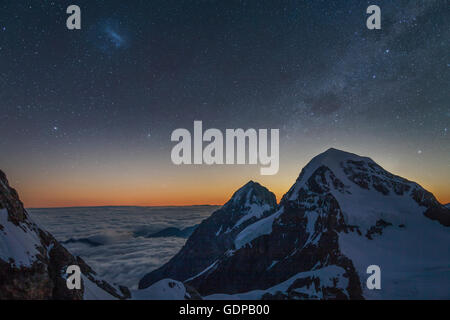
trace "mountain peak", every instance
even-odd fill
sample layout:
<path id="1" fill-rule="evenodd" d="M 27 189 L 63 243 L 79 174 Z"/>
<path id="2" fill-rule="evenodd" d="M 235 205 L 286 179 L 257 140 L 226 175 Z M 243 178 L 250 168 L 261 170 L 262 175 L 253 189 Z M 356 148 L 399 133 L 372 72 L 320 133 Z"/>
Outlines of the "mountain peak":
<path id="1" fill-rule="evenodd" d="M 234 249 L 234 241 L 237 234 L 247 226 L 268 216 L 276 209 L 277 205 L 275 195 L 266 188 L 258 183 L 251 180 L 238 189 L 224 206 L 213 213 L 201 223 L 189 238 L 184 246 L 178 254 L 171 259 L 168 263 L 144 276 L 139 283 L 139 288 L 146 288 L 158 281 L 164 278 L 169 278 L 186 281 L 189 279 L 193 279 L 202 274 L 204 270 L 213 270 L 214 263 L 227 252 Z"/>
<path id="2" fill-rule="evenodd" d="M 438 203 L 434 196 L 416 183 L 390 173 L 376 163 L 372 159 L 332 148 L 316 156 L 304 167 L 295 183 L 281 201 L 282 205 L 290 201 L 295 204 L 300 202 L 311 194 L 330 194 L 339 202 L 340 208 L 345 214 L 348 223 L 368 227 L 372 226 L 378 220 L 388 218 L 392 221 L 402 225 L 406 213 L 411 211 L 411 206 L 421 205 L 430 209 L 424 214 L 431 219 L 437 220 L 445 226 L 450 225 L 450 219 L 444 211 L 449 210 Z M 388 204 L 394 200 L 396 204 L 396 209 L 392 211 Z M 365 209 L 365 214 L 361 215 L 363 205 Z M 356 207 L 353 203 L 360 204 Z"/>
<path id="3" fill-rule="evenodd" d="M 261 186 L 260 184 L 252 180 L 249 180 L 245 185 L 241 187 L 241 189 L 244 188 L 250 188 L 256 186 Z"/>
<path id="4" fill-rule="evenodd" d="M 306 182 L 316 170 L 323 166 L 327 167 L 327 168 L 336 173 L 342 171 L 342 163 L 349 161 L 357 162 L 361 162 L 361 161 L 377 165 L 372 159 L 365 157 L 360 156 L 356 154 L 344 151 L 334 148 L 330 148 L 325 151 L 319 154 L 310 160 L 306 166 L 301 170 L 300 174 L 295 183 L 291 188 L 289 192 L 284 196 L 291 195 L 292 192 L 296 193 L 300 187 L 306 183 Z"/>
<path id="5" fill-rule="evenodd" d="M 312 159 L 309 163 L 316 163 L 320 162 L 322 164 L 327 165 L 333 163 L 338 163 L 345 160 L 362 161 L 374 162 L 373 160 L 367 157 L 360 156 L 354 153 L 349 152 L 341 150 L 334 148 L 330 148 Z"/>
<path id="6" fill-rule="evenodd" d="M 331 147 L 324 152 L 325 153 L 344 153 L 348 154 L 349 152 L 344 151 L 333 147 Z"/>
<path id="7" fill-rule="evenodd" d="M 224 206 L 248 206 L 251 204 L 256 203 L 258 204 L 267 203 L 273 206 L 276 206 L 276 199 L 274 194 L 265 187 L 258 183 L 251 180 L 236 191 L 230 199 Z"/>

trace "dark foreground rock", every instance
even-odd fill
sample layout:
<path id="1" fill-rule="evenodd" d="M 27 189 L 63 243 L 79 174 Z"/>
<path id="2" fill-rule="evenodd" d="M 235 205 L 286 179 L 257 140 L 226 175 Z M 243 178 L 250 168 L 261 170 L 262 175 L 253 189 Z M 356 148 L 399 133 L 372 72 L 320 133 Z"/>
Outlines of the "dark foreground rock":
<path id="1" fill-rule="evenodd" d="M 0 170 L 0 299 L 53 299 L 76 300 L 96 298 L 112 299 L 116 298 L 121 299 L 128 298 L 131 292 L 125 287 L 115 287 L 104 281 L 97 279 L 94 271 L 80 258 L 74 256 L 59 243 L 51 234 L 40 228 L 33 222 L 24 208 L 16 191 L 10 187 L 5 174 Z M 69 265 L 78 265 L 83 273 L 82 290 L 68 290 L 66 283 L 66 270 Z"/>

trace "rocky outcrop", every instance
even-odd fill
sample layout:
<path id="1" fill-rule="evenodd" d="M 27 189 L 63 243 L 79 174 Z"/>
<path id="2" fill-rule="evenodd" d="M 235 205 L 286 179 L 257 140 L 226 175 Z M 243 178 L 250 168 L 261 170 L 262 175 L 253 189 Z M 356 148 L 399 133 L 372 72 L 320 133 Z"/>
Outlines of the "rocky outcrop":
<path id="1" fill-rule="evenodd" d="M 223 207 L 216 211 L 199 225 L 178 254 L 162 267 L 146 275 L 139 283 L 139 288 L 145 288 L 157 281 L 166 278 L 170 278 L 181 281 L 185 281 L 189 278 L 194 276 L 212 264 L 220 257 L 225 254 L 234 247 L 234 240 L 237 234 L 247 226 L 271 214 L 277 206 L 275 195 L 256 182 L 251 181 L 235 192 L 232 197 Z"/>
<path id="2" fill-rule="evenodd" d="M 94 271 L 80 258 L 74 256 L 61 245 L 51 234 L 40 228 L 33 222 L 23 206 L 16 191 L 10 187 L 5 174 L 0 170 L 0 299 L 49 299 L 80 300 L 89 297 L 89 291 L 97 291 L 102 293 L 104 297 L 124 299 L 130 296 L 129 290 L 125 287 L 115 287 L 102 280 L 97 279 Z M 82 286 L 81 290 L 69 290 L 66 284 L 65 271 L 69 265 L 78 265 L 83 273 Z"/>
<path id="3" fill-rule="evenodd" d="M 338 233 L 347 229 L 344 217 L 337 201 L 329 192 L 326 180 L 328 176 L 340 188 L 340 183 L 328 168 L 321 166 L 315 170 L 306 182 L 305 188 L 301 189 L 295 199 L 290 200 L 288 196 L 283 197 L 280 207 L 273 220 L 270 233 L 258 237 L 244 244 L 240 244 L 241 248 L 221 259 L 213 270 L 208 270 L 194 279 L 188 280 L 187 283 L 197 288 L 202 295 L 208 295 L 218 292 L 229 294 L 269 288 L 277 285 L 300 273 L 314 270 L 319 271 L 324 268 L 331 266 L 338 267 L 342 271 L 341 279 L 336 277 L 336 285 L 330 286 L 324 284 L 330 279 L 322 279 L 313 274 L 296 279 L 284 292 L 267 293 L 261 298 L 268 299 L 314 298 L 333 299 L 362 299 L 362 292 L 360 282 L 352 262 L 340 252 L 338 244 Z M 303 287 L 315 287 L 314 293 L 301 292 Z M 345 286 L 337 286 L 339 282 L 348 284 Z"/>

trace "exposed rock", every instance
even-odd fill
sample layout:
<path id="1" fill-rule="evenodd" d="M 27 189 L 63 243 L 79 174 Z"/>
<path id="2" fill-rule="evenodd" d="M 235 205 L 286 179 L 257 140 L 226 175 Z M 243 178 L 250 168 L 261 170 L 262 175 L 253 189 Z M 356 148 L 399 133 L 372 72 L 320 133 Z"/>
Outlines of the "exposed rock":
<path id="1" fill-rule="evenodd" d="M 86 292 L 85 281 L 82 280 L 82 288 L 78 290 L 69 290 L 66 284 L 65 271 L 69 265 L 79 265 L 84 276 L 98 286 L 98 290 L 105 292 L 105 296 L 120 298 L 120 299 L 129 297 L 129 290 L 124 287 L 116 289 L 104 281 L 97 280 L 94 272 L 82 259 L 71 254 L 49 233 L 38 227 L 30 218 L 18 196 L 17 192 L 10 187 L 5 174 L 0 170 L 0 299 L 51 299 L 80 300 L 84 298 Z"/>

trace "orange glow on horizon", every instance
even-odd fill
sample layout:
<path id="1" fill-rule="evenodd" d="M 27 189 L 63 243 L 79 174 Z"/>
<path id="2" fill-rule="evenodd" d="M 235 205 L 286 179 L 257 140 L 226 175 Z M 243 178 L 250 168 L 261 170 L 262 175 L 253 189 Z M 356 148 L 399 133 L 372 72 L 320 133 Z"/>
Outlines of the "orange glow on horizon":
<path id="1" fill-rule="evenodd" d="M 217 187 L 212 190 L 207 188 L 192 188 L 192 191 L 187 188 L 179 189 L 179 192 L 168 193 L 163 190 L 159 193 L 155 193 L 143 191 L 138 193 L 131 194 L 118 192 L 111 192 L 111 190 L 84 193 L 78 192 L 69 193 L 61 192 L 50 192 L 37 194 L 29 190 L 18 191 L 22 201 L 27 208 L 75 207 L 106 206 L 183 206 L 206 205 L 222 205 L 228 201 L 232 195 L 242 184 L 235 187 Z M 450 195 L 444 192 L 440 192 L 431 188 L 425 188 L 433 193 L 440 203 L 445 204 L 450 203 Z M 276 195 L 278 203 L 284 194 L 289 190 L 291 184 L 286 184 L 286 188 L 278 188 L 274 190 L 267 185 L 264 185 Z"/>
<path id="2" fill-rule="evenodd" d="M 159 206 L 222 205 L 230 199 L 234 192 L 251 180 L 256 181 L 267 188 L 275 194 L 278 202 L 294 183 L 301 170 L 314 156 L 323 151 L 323 149 L 291 155 L 290 160 L 282 163 L 278 174 L 271 176 L 260 176 L 258 166 L 175 166 L 166 161 L 157 161 L 149 166 L 149 160 L 133 158 L 127 160 L 115 158 L 100 167 L 90 163 L 76 169 L 55 166 L 53 171 L 30 169 L 17 171 L 13 170 L 5 170 L 11 186 L 16 189 L 26 208 L 89 206 Z M 427 190 L 433 193 L 440 203 L 445 204 L 450 203 L 447 173 L 443 174 L 437 165 L 432 162 L 425 167 L 418 163 L 408 163 L 398 158 L 374 157 L 369 150 L 350 150 L 356 153 L 369 155 L 387 171 L 418 183 Z"/>

